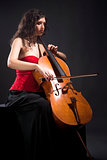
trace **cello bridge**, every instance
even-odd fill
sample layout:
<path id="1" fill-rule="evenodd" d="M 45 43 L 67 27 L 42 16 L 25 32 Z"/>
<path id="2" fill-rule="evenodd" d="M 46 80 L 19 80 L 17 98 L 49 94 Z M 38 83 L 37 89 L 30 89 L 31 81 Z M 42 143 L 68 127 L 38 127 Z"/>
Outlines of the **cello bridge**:
<path id="1" fill-rule="evenodd" d="M 74 88 L 72 87 L 71 86 L 71 82 L 70 82 L 66 83 L 66 84 L 62 89 L 62 93 L 65 94 L 68 92 L 68 89 L 71 89 L 73 93 L 77 95 L 77 94 L 78 93 L 74 92 Z"/>

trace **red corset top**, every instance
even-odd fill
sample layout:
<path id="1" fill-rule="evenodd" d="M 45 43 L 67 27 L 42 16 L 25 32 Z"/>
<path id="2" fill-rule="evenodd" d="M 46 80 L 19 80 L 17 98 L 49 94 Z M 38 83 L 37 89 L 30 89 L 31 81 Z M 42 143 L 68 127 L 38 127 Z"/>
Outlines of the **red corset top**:
<path id="1" fill-rule="evenodd" d="M 9 90 L 23 90 L 31 92 L 41 92 L 43 91 L 37 83 L 32 74 L 32 71 L 24 71 L 16 70 L 16 75 L 17 75 L 15 80 L 13 84 Z M 23 61 L 35 63 L 37 64 L 39 59 L 37 57 L 33 56 L 27 56 L 21 59 Z"/>

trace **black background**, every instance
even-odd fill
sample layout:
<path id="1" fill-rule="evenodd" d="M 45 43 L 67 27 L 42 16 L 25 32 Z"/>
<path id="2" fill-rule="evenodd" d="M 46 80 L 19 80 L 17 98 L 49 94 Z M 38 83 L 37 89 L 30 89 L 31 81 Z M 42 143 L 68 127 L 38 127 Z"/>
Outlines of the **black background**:
<path id="1" fill-rule="evenodd" d="M 9 41 L 10 39 L 16 31 L 20 20 L 24 13 L 29 9 L 34 8 L 38 8 L 45 12 L 48 19 L 49 30 L 44 37 L 46 44 L 51 44 L 58 45 L 60 51 L 63 51 L 67 56 L 67 63 L 70 69 L 71 75 L 75 75 L 95 73 L 99 73 L 99 76 L 86 78 L 73 79 L 72 82 L 76 90 L 81 91 L 83 95 L 89 103 L 93 111 L 93 116 L 91 122 L 87 124 L 87 145 L 91 153 L 95 158 L 103 160 L 103 159 L 107 160 L 107 98 L 106 94 L 107 86 L 107 77 L 106 72 L 107 68 L 106 64 L 107 58 L 107 10 L 107 4 L 106 0 L 69 0 L 71 1 L 63 0 L 53 0 L 48 1 L 42 0 L 39 1 L 35 0 L 24 1 L 17 0 L 19 1 L 13 1 L 1 2 L 0 9 L 0 103 L 5 103 L 8 93 L 8 91 L 13 82 L 15 78 L 15 71 L 11 69 L 7 68 L 7 60 L 10 49 Z"/>

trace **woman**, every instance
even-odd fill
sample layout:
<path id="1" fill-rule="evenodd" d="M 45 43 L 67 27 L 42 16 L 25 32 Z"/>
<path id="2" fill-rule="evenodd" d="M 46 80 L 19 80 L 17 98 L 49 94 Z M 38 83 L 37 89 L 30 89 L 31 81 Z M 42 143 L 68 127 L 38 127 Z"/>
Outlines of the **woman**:
<path id="1" fill-rule="evenodd" d="M 45 158 L 48 159 L 55 159 L 57 155 L 60 159 L 64 154 L 65 158 L 67 152 L 63 153 L 63 144 L 66 151 L 68 147 L 66 145 L 67 143 L 69 147 L 69 140 L 66 136 L 71 136 L 70 131 L 65 137 L 65 131 L 63 133 L 56 129 L 57 128 L 53 119 L 51 107 L 48 101 L 46 100 L 45 95 L 43 90 L 38 84 L 34 78 L 32 74 L 33 70 L 39 71 L 47 81 L 53 79 L 53 75 L 48 71 L 41 67 L 38 63 L 39 58 L 43 56 L 46 51 L 45 50 L 42 44 L 38 43 L 38 39 L 46 33 L 47 27 L 47 19 L 45 15 L 38 9 L 31 9 L 25 13 L 20 22 L 17 31 L 11 40 L 11 50 L 8 59 L 8 67 L 16 70 L 17 77 L 16 77 L 15 81 L 9 90 L 9 94 L 8 99 L 6 105 L 9 109 L 9 111 L 16 113 L 17 127 L 17 137 L 18 141 L 14 144 L 18 146 L 15 152 L 18 155 L 14 158 L 16 159 L 33 160 Z M 48 48 L 54 55 L 66 60 L 66 56 L 64 53 L 57 51 L 58 47 L 49 43 Z M 63 138 L 64 143 L 62 143 L 61 134 Z M 68 158 L 70 154 L 69 151 Z"/>
<path id="2" fill-rule="evenodd" d="M 8 59 L 7 65 L 11 68 L 16 70 L 17 77 L 16 77 L 15 81 L 9 90 L 9 94 L 8 99 L 6 105 L 9 109 L 11 111 L 15 112 L 17 120 L 18 128 L 18 141 L 22 140 L 22 142 L 17 144 L 22 144 L 22 148 L 18 150 L 22 153 L 23 151 L 24 160 L 32 160 L 44 157 L 47 158 L 51 156 L 48 154 L 54 151 L 54 141 L 52 135 L 52 129 L 54 125 L 53 119 L 51 113 L 51 108 L 49 103 L 46 99 L 43 90 L 37 83 L 32 74 L 32 71 L 35 70 L 39 71 L 43 75 L 47 81 L 53 79 L 53 75 L 43 68 L 38 65 L 39 58 L 43 56 L 45 52 L 45 50 L 42 44 L 38 43 L 38 37 L 41 37 L 46 32 L 47 28 L 47 19 L 45 15 L 38 9 L 31 9 L 25 13 L 21 20 L 17 31 L 11 40 L 11 50 Z M 48 49 L 56 56 L 60 57 L 65 60 L 67 56 L 63 53 L 56 50 L 59 47 L 49 44 Z M 47 152 L 48 149 L 48 153 Z"/>

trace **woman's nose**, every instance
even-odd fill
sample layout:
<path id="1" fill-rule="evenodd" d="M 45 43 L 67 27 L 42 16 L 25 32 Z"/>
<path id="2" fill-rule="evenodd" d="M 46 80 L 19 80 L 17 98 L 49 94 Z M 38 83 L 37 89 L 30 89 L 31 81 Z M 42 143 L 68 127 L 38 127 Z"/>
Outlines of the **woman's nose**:
<path id="1" fill-rule="evenodd" d="M 43 30 L 45 28 L 44 24 L 42 24 L 41 27 Z"/>

